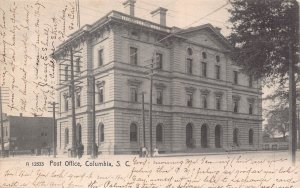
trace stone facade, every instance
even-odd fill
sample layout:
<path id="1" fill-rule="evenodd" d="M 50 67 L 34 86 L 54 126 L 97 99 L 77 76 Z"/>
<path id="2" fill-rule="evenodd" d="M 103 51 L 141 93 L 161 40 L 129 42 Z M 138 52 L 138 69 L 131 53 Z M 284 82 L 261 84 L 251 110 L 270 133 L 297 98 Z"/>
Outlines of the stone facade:
<path id="1" fill-rule="evenodd" d="M 55 54 L 58 66 L 57 71 L 61 75 L 56 82 L 60 83 L 57 88 L 57 101 L 61 105 L 57 125 L 57 150 L 65 154 L 72 143 L 71 104 L 69 92 L 68 81 L 63 81 L 66 76 L 64 72 L 71 62 L 60 60 L 70 58 L 68 50 L 70 46 L 74 51 L 80 51 L 78 61 L 81 68 L 76 73 L 76 100 L 80 97 L 80 105 L 75 104 L 77 131 L 77 139 L 81 139 L 85 149 L 85 154 L 91 154 L 93 129 L 92 112 L 92 85 L 90 81 L 91 74 L 95 77 L 96 89 L 96 142 L 99 146 L 99 152 L 106 154 L 115 154 L 136 153 L 143 144 L 142 105 L 141 93 L 145 91 L 146 147 L 150 148 L 149 137 L 149 98 L 150 82 L 147 73 L 153 58 L 160 55 L 162 68 L 158 70 L 153 78 L 153 146 L 158 148 L 160 152 L 200 152 L 230 150 L 256 150 L 261 148 L 261 129 L 262 117 L 261 98 L 262 94 L 260 82 L 242 73 L 240 68 L 229 58 L 228 53 L 232 48 L 216 28 L 209 24 L 183 30 L 168 27 L 114 11 L 112 11 L 93 25 L 86 25 L 74 34 L 58 48 Z M 175 32 L 175 34 L 163 40 L 163 38 Z M 68 110 L 64 106 L 68 104 Z"/>

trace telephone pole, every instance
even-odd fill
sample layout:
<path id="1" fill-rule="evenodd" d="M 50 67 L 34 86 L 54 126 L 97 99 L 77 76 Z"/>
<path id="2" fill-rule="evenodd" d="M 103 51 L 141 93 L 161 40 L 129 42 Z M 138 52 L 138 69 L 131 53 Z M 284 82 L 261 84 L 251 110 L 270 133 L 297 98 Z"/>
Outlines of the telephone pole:
<path id="1" fill-rule="evenodd" d="M 143 128 L 143 147 L 146 147 L 146 139 L 145 136 L 146 138 L 145 129 L 145 115 L 144 100 L 144 94 L 146 93 L 142 92 L 142 114 Z"/>
<path id="2" fill-rule="evenodd" d="M 150 156 L 153 157 L 153 148 L 152 131 L 152 106 L 153 90 L 153 76 L 155 75 L 154 70 L 158 69 L 157 68 L 156 59 L 156 57 L 154 53 L 152 60 L 151 59 L 150 71 L 150 75 L 149 73 L 150 79 L 150 96 L 149 113 L 149 121 L 150 127 L 149 125 L 150 129 Z"/>
<path id="3" fill-rule="evenodd" d="M 71 101 L 72 119 L 72 144 L 71 153 L 71 157 L 75 157 L 77 156 L 76 149 L 77 144 L 76 143 L 76 124 L 75 107 L 75 89 L 74 72 L 74 68 L 73 55 L 73 51 L 71 47 L 70 51 L 71 73 L 70 89 Z"/>
<path id="4" fill-rule="evenodd" d="M 96 100 L 95 96 L 96 92 L 95 93 L 96 89 L 95 82 L 95 77 L 93 76 L 91 76 L 92 84 L 92 113 L 93 111 L 92 116 L 93 116 L 92 129 L 92 158 L 95 158 L 96 156 L 95 146 L 96 138 L 95 140 L 96 134 L 95 136 L 96 132 L 95 134 L 96 127 L 95 129 L 96 123 Z"/>
<path id="5" fill-rule="evenodd" d="M 56 154 L 57 140 L 57 133 L 56 126 L 57 128 L 56 123 L 56 119 L 55 115 L 57 106 L 55 105 L 59 103 L 52 102 L 48 103 L 52 106 L 50 108 L 52 109 L 53 117 L 53 157 L 56 158 Z"/>

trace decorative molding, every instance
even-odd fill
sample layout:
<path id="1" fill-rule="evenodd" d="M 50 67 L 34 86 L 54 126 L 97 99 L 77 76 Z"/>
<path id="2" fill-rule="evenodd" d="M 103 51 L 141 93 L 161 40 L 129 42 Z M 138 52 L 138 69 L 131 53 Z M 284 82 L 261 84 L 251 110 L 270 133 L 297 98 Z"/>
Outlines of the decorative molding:
<path id="1" fill-rule="evenodd" d="M 189 87 L 185 87 L 186 92 L 194 93 L 193 92 L 197 89 L 191 86 Z"/>
<path id="2" fill-rule="evenodd" d="M 97 88 L 99 88 L 103 86 L 104 86 L 105 82 L 106 81 L 101 80 L 103 81 L 98 80 L 96 83 Z"/>
<path id="3" fill-rule="evenodd" d="M 64 94 L 63 92 L 63 96 L 65 99 L 70 97 L 68 93 L 69 92 L 65 92 Z"/>
<path id="4" fill-rule="evenodd" d="M 214 94 L 215 92 L 215 96 L 220 97 L 222 97 L 223 96 L 223 92 L 221 91 L 215 91 Z"/>
<path id="5" fill-rule="evenodd" d="M 254 103 L 255 102 L 255 98 L 251 97 L 248 97 L 247 100 L 249 103 Z"/>
<path id="6" fill-rule="evenodd" d="M 232 99 L 235 101 L 239 101 L 241 97 L 238 95 L 232 95 Z"/>
<path id="7" fill-rule="evenodd" d="M 206 89 L 200 89 L 201 94 L 204 95 L 208 95 L 210 92 L 210 90 Z"/>
<path id="8" fill-rule="evenodd" d="M 128 85 L 137 86 L 138 86 L 143 82 L 141 80 L 133 79 L 128 79 Z"/>
<path id="9" fill-rule="evenodd" d="M 166 87 L 166 85 L 162 83 L 154 83 L 154 85 L 156 88 L 157 89 L 165 89 Z"/>
<path id="10" fill-rule="evenodd" d="M 82 89 L 82 87 L 80 86 L 76 86 L 75 91 L 76 93 L 80 93 Z"/>

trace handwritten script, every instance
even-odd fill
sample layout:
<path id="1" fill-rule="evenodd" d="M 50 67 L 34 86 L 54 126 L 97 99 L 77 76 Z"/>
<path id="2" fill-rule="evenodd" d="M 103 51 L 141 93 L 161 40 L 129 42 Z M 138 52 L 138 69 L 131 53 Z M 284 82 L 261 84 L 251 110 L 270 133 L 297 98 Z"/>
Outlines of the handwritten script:
<path id="1" fill-rule="evenodd" d="M 51 1 L 19 1 L 5 1 L 1 2 L 0 17 L 0 86 L 6 89 L 9 93 L 9 97 L 5 99 L 6 106 L 4 108 L 5 112 L 19 113 L 20 112 L 41 115 L 47 111 L 47 103 L 55 100 L 55 79 L 56 75 L 55 60 L 50 57 L 56 46 L 66 40 L 68 34 L 78 28 L 74 28 L 75 22 L 74 1 L 70 0 L 55 3 Z"/>
<path id="2" fill-rule="evenodd" d="M 114 156 L 106 159 L 72 159 L 76 162 L 80 162 L 82 166 L 69 166 L 59 167 L 50 165 L 49 161 L 54 159 L 43 159 L 44 166 L 37 167 L 35 166 L 25 167 L 25 161 L 16 163 L 16 160 L 4 161 L 0 162 L 1 168 L 0 179 L 5 180 L 0 182 L 0 187 L 83 187 L 96 188 L 105 187 L 109 188 L 142 187 L 149 187 L 153 188 L 157 187 L 192 188 L 196 187 L 203 188 L 255 188 L 259 187 L 266 188 L 286 188 L 299 187 L 300 183 L 300 171 L 299 166 L 291 166 L 287 159 L 278 157 L 269 159 L 259 158 L 248 158 L 241 155 L 230 155 L 226 156 L 198 156 L 171 158 L 156 158 L 152 159 L 148 158 L 128 157 L 127 158 Z M 112 164 L 111 166 L 96 166 L 90 165 L 105 160 Z M 55 159 L 63 164 L 70 164 L 70 159 Z"/>

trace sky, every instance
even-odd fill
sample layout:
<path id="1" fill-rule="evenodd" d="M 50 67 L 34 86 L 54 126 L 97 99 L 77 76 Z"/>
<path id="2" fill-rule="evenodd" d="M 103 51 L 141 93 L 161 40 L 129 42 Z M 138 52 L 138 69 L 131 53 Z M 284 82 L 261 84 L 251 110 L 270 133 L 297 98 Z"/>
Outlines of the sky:
<path id="1" fill-rule="evenodd" d="M 57 81 L 57 76 L 53 66 L 54 64 L 49 54 L 71 34 L 78 29 L 77 23 L 76 0 L 18 0 L 14 1 L 6 0 L 1 0 L 0 17 L 0 55 L 0 84 L 9 94 L 8 98 L 4 106 L 4 113 L 12 115 L 17 115 L 21 112 L 26 116 L 31 116 L 35 114 L 43 116 L 52 116 L 48 111 L 49 103 L 55 101 L 55 95 L 52 91 Z M 159 7 L 163 7 L 167 9 L 167 26 L 185 28 L 199 25 L 209 23 L 217 27 L 221 28 L 221 33 L 227 37 L 230 33 L 230 23 L 227 21 L 229 17 L 227 0 L 136 0 L 135 9 L 135 16 L 141 18 L 152 21 L 150 12 Z M 121 12 L 125 11 L 122 4 L 125 0 L 79 0 L 80 26 L 93 23 L 112 10 L 116 10 Z M 264 88 L 263 91 L 267 95 L 271 90 Z M 268 106 L 263 102 L 264 107 Z"/>

